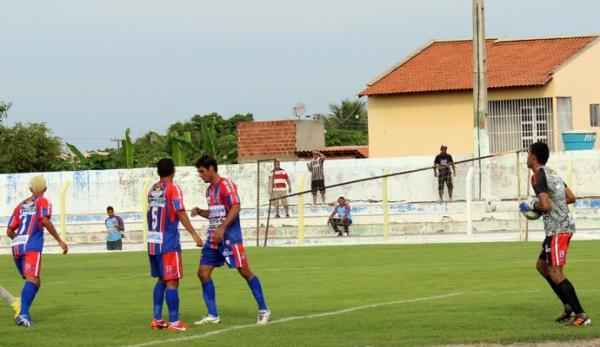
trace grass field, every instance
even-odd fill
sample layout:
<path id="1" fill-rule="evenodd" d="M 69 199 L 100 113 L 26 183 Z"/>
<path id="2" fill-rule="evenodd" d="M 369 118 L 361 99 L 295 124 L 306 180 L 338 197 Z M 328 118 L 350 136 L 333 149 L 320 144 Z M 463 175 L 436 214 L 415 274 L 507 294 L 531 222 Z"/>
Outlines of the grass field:
<path id="1" fill-rule="evenodd" d="M 249 346 L 392 346 L 435 345 L 454 343 L 560 341 L 600 337 L 600 310 L 599 241 L 573 241 L 571 246 L 566 273 L 577 289 L 583 305 L 596 323 L 588 327 L 568 328 L 552 322 L 562 308 L 545 281 L 537 275 L 534 265 L 539 249 L 538 243 L 510 243 L 352 246 L 297 248 L 252 248 L 248 250 L 251 265 L 262 281 L 268 303 L 273 313 L 272 324 L 265 327 L 254 326 L 257 309 L 248 287 L 235 270 L 217 269 L 214 276 L 222 321 L 220 325 L 205 327 L 191 326 L 191 330 L 182 334 L 150 330 L 153 279 L 149 278 L 146 253 L 44 255 L 41 288 L 31 311 L 36 326 L 30 329 L 14 327 L 10 307 L 0 304 L 0 345 L 127 345 L 154 342 L 162 344 L 173 338 L 172 345 Z M 181 318 L 190 324 L 206 313 L 196 272 L 199 250 L 185 250 L 184 255 L 185 276 L 180 285 Z M 19 296 L 22 283 L 9 256 L 0 256 L 0 284 Z"/>

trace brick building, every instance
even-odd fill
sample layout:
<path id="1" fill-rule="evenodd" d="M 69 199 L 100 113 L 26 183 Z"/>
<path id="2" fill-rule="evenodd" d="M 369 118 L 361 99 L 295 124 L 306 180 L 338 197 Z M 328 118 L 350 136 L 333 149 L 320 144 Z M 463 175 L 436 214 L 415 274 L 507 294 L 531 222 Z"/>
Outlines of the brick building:
<path id="1" fill-rule="evenodd" d="M 258 160 L 276 158 L 283 161 L 291 161 L 310 157 L 312 151 L 317 150 L 329 158 L 363 158 L 368 157 L 368 146 L 347 146 L 325 147 L 325 132 L 323 118 L 314 120 L 286 120 L 274 121 L 242 122 L 237 125 L 237 135 L 238 163 L 254 162 Z"/>

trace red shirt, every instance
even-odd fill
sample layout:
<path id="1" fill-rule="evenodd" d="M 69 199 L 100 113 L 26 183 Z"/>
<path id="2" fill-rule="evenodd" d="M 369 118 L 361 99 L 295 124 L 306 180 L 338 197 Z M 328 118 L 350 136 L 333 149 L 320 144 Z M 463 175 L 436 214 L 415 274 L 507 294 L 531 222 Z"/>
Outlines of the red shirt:
<path id="1" fill-rule="evenodd" d="M 275 169 L 273 172 L 273 190 L 276 191 L 287 191 L 287 181 L 289 178 L 285 170 L 281 169 Z"/>

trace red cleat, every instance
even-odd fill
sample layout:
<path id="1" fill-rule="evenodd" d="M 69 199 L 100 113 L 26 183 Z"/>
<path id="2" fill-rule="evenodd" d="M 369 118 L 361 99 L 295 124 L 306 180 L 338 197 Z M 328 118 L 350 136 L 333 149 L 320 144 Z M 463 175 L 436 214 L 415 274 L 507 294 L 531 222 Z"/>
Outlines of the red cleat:
<path id="1" fill-rule="evenodd" d="M 186 323 L 182 321 L 178 321 L 177 323 L 169 323 L 167 329 L 168 331 L 177 332 L 183 331 L 187 331 L 188 328 Z"/>
<path id="2" fill-rule="evenodd" d="M 583 326 L 590 325 L 591 323 L 591 319 L 584 313 L 585 314 L 580 314 L 575 316 L 575 318 L 572 322 L 571 325 L 574 326 Z"/>
<path id="3" fill-rule="evenodd" d="M 150 326 L 152 330 L 158 330 L 167 328 L 167 323 L 163 320 L 157 320 L 153 319 L 151 322 Z"/>

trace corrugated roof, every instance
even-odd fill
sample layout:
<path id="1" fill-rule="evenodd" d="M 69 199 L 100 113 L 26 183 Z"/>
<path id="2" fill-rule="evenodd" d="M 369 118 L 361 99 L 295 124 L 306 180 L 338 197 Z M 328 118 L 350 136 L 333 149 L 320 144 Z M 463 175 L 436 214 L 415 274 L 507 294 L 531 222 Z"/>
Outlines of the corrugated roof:
<path id="1" fill-rule="evenodd" d="M 588 36 L 506 40 L 490 39 L 486 40 L 488 76 L 488 88 L 504 88 L 542 86 L 550 81 L 555 70 L 582 51 L 600 37 L 596 35 Z M 392 69 L 360 92 L 360 96 L 466 90 L 472 89 L 472 40 L 460 40 L 456 41 L 434 41 Z"/>
<path id="2" fill-rule="evenodd" d="M 319 152 L 329 158 L 342 157 L 367 158 L 369 157 L 369 146 L 332 146 L 330 147 L 325 147 L 324 149 L 320 149 Z M 304 157 L 308 157 L 312 156 L 312 151 L 297 151 L 297 155 Z"/>

